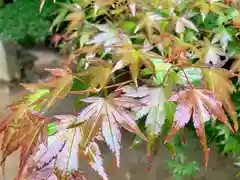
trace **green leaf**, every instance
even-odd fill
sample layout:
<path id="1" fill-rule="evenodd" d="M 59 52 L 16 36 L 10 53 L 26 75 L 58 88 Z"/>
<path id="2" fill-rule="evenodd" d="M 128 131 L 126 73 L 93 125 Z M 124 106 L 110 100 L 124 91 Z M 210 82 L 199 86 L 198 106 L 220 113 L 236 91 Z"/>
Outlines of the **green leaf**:
<path id="1" fill-rule="evenodd" d="M 176 75 L 176 74 L 172 69 L 171 71 L 172 65 L 169 63 L 165 63 L 163 59 L 153 59 L 152 61 L 155 67 L 156 75 L 154 79 L 155 83 L 158 85 L 160 85 L 164 83 L 163 81 L 167 81 L 167 77 L 168 78 L 172 77 L 171 78 L 175 79 Z"/>
<path id="2" fill-rule="evenodd" d="M 30 104 L 36 101 L 43 96 L 49 92 L 49 90 L 47 89 L 38 89 L 37 91 L 33 93 L 28 96 L 28 100 Z"/>
<path id="3" fill-rule="evenodd" d="M 121 28 L 128 33 L 131 34 L 133 33 L 136 27 L 136 24 L 131 21 L 124 21 L 122 27 Z"/>
<path id="4" fill-rule="evenodd" d="M 64 8 L 60 9 L 58 14 L 56 18 L 54 19 L 50 27 L 50 31 L 52 31 L 54 27 L 56 27 L 56 31 L 58 31 L 60 25 L 64 20 L 64 19 L 68 12 L 68 10 Z"/>
<path id="5" fill-rule="evenodd" d="M 51 122 L 53 123 L 49 123 L 48 126 L 48 135 L 53 135 L 56 131 L 57 130 L 56 126 L 57 126 L 56 122 Z"/>
<path id="6" fill-rule="evenodd" d="M 176 112 L 176 104 L 173 102 L 165 102 L 165 108 L 166 118 L 170 124 L 172 121 L 173 121 L 175 112 Z"/>
<path id="7" fill-rule="evenodd" d="M 240 151 L 240 144 L 237 139 L 231 136 L 230 136 L 226 142 L 225 146 L 224 147 L 223 152 L 231 152 L 236 153 Z"/>
<path id="8" fill-rule="evenodd" d="M 202 78 L 202 74 L 200 69 L 196 68 L 186 68 L 182 71 L 179 71 L 178 74 L 179 78 L 182 83 L 182 84 L 187 85 L 188 85 L 188 81 L 187 79 L 188 78 L 192 85 L 193 84 L 194 86 L 198 86 L 200 83 Z M 186 78 L 184 74 L 184 73 L 185 71 L 186 76 L 188 77 Z"/>

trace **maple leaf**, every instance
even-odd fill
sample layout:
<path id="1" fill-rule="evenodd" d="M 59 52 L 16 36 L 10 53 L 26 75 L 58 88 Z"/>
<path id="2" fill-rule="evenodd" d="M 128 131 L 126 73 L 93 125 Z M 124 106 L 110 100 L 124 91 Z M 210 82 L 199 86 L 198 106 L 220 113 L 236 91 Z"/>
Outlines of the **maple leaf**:
<path id="1" fill-rule="evenodd" d="M 85 72 L 82 72 L 78 73 L 78 76 L 83 77 L 85 76 L 86 77 L 89 79 L 88 84 L 90 87 L 91 88 L 95 89 L 97 88 L 100 90 L 106 86 L 104 85 L 107 85 L 109 79 L 111 74 L 112 74 L 112 65 L 109 63 L 108 63 L 101 59 L 94 59 L 91 63 L 90 61 L 90 65 Z"/>
<path id="2" fill-rule="evenodd" d="M 149 158 L 151 154 L 156 155 L 159 145 L 159 144 L 155 142 L 159 141 L 158 137 L 162 129 L 163 124 L 164 126 L 166 116 L 165 115 L 165 96 L 163 90 L 163 88 L 149 88 L 145 86 L 140 87 L 136 90 L 130 86 L 126 86 L 122 88 L 124 93 L 125 91 L 125 96 L 137 98 L 141 98 L 141 102 L 142 102 L 147 105 L 143 107 L 132 108 L 134 109 L 132 110 L 136 112 L 136 118 L 139 119 L 147 115 L 145 124 L 148 141 L 147 156 Z M 148 159 L 149 161 L 149 172 L 151 168 L 151 159 Z"/>
<path id="3" fill-rule="evenodd" d="M 184 68 L 183 70 L 178 72 L 179 80 L 180 80 L 180 84 L 183 84 L 187 86 L 189 82 L 193 85 L 196 86 L 197 86 L 201 83 L 202 79 L 202 73 L 200 68 Z M 187 79 L 186 80 L 186 75 L 189 78 Z"/>
<path id="4" fill-rule="evenodd" d="M 69 13 L 65 18 L 65 20 L 69 22 L 67 27 L 67 31 L 66 33 L 67 35 L 73 31 L 75 29 L 81 27 L 84 21 L 85 15 L 83 11 L 79 8 L 78 9 L 76 5 L 75 7 L 75 11 Z"/>
<path id="5" fill-rule="evenodd" d="M 147 152 L 147 156 L 149 164 L 148 169 L 150 171 L 152 163 L 153 158 L 155 157 L 158 151 L 159 147 L 160 140 L 159 139 L 160 134 L 162 131 L 164 123 L 165 125 L 166 120 L 170 120 L 171 121 L 173 119 L 170 114 L 174 111 L 174 107 L 166 101 L 169 93 L 165 93 L 167 89 L 160 87 L 153 87 L 151 88 L 146 86 L 142 86 L 136 89 L 130 86 L 126 86 L 122 87 L 123 91 L 125 94 L 125 96 L 129 97 L 140 98 L 140 101 L 146 105 L 142 107 L 137 107 L 132 109 L 136 114 L 136 119 L 140 119 L 146 116 L 145 126 L 146 128 L 146 132 L 148 140 Z"/>
<path id="6" fill-rule="evenodd" d="M 169 98 L 169 101 L 178 102 L 173 124 L 170 132 L 165 141 L 166 144 L 179 129 L 183 128 L 189 121 L 191 117 L 198 136 L 203 147 L 203 150 L 205 154 L 205 167 L 207 167 L 209 158 L 209 150 L 207 146 L 206 137 L 204 127 L 204 123 L 211 118 L 215 119 L 216 117 L 220 121 L 225 124 L 231 129 L 232 129 L 231 125 L 228 122 L 228 120 L 223 110 L 219 101 L 215 99 L 213 92 L 205 89 L 192 89 L 188 90 L 183 90 Z"/>
<path id="7" fill-rule="evenodd" d="M 24 177 L 27 179 L 48 178 L 62 179 L 64 178 L 71 179 L 75 179 L 79 178 L 81 180 L 85 180 L 84 176 L 79 169 L 78 162 L 79 150 L 79 146 L 81 138 L 81 135 L 79 127 L 70 127 L 76 121 L 76 117 L 71 115 L 59 115 L 54 117 L 58 119 L 56 129 L 56 133 L 48 137 L 48 144 L 47 146 L 40 144 L 38 151 L 28 163 L 28 165 L 24 173 Z"/>
<path id="8" fill-rule="evenodd" d="M 1 147 L 2 155 L 1 159 L 1 163 L 4 169 L 4 164 L 8 156 L 12 154 L 15 151 L 20 150 L 20 159 L 18 175 L 18 180 L 21 178 L 23 170 L 25 166 L 30 155 L 36 151 L 36 147 L 41 143 L 46 144 L 47 130 L 45 123 L 46 123 L 44 117 L 38 112 L 34 111 L 29 108 L 27 104 L 21 104 L 17 106 L 17 110 L 11 113 L 3 122 L 0 127 L 0 132 L 3 136 Z"/>
<path id="9" fill-rule="evenodd" d="M 136 0 L 127 0 L 128 4 L 129 7 L 133 16 L 137 15 L 136 14 L 136 9 L 137 3 L 142 3 Z"/>
<path id="10" fill-rule="evenodd" d="M 108 180 L 108 178 L 106 174 L 102 165 L 103 164 L 101 156 L 101 153 L 99 148 L 97 144 L 94 141 L 90 143 L 89 144 L 86 149 L 85 148 L 84 154 L 89 160 L 91 167 L 96 171 L 97 171 L 102 178 L 104 180 Z"/>
<path id="11" fill-rule="evenodd" d="M 121 47 L 122 48 L 117 48 L 115 49 L 116 57 L 117 55 L 119 59 L 115 65 L 113 69 L 113 72 L 126 66 L 129 65 L 133 80 L 137 86 L 137 77 L 139 76 L 140 66 L 142 64 L 146 66 L 150 71 L 154 73 L 155 71 L 154 64 L 153 66 L 152 59 L 154 58 L 158 58 L 159 56 L 158 54 L 151 52 L 150 51 L 151 47 L 147 46 L 148 44 L 146 43 L 144 47 L 138 48 L 138 49 L 133 46 L 135 45 L 130 44 L 126 44 Z"/>
<path id="12" fill-rule="evenodd" d="M 94 36 L 93 37 L 87 44 L 103 44 L 105 48 L 106 53 L 107 52 L 111 51 L 112 47 L 109 46 L 120 44 L 124 42 L 130 42 L 130 41 L 129 37 L 125 34 L 124 33 L 121 29 L 117 28 L 116 27 L 114 24 L 108 23 L 109 24 L 104 24 L 94 25 L 98 30 L 102 31 L 102 32 Z"/>
<path id="13" fill-rule="evenodd" d="M 153 12 L 149 12 L 139 15 L 140 20 L 134 32 L 135 33 L 136 33 L 142 29 L 144 28 L 146 32 L 148 40 L 152 40 L 152 37 L 155 29 L 157 31 L 160 33 L 161 29 L 160 28 L 160 21 L 163 20 L 167 19 Z"/>
<path id="14" fill-rule="evenodd" d="M 164 93 L 162 88 L 149 88 L 145 86 L 140 87 L 136 90 L 130 86 L 127 86 L 123 87 L 123 92 L 125 92 L 125 96 L 137 98 L 141 98 L 141 102 L 147 105 L 143 107 L 139 107 L 132 109 L 137 113 L 135 118 L 139 119 L 146 115 L 148 115 L 146 119 L 146 124 L 147 128 L 146 130 L 147 134 L 151 136 L 158 135 L 160 132 L 165 120 L 165 116 L 164 103 L 165 98 Z"/>
<path id="15" fill-rule="evenodd" d="M 74 77 L 71 73 L 64 69 L 45 69 L 48 71 L 53 75 L 50 79 L 44 82 L 36 84 L 22 84 L 26 89 L 34 92 L 35 91 L 39 89 L 51 89 L 51 91 L 47 94 L 45 96 L 44 101 L 41 102 L 41 111 L 44 112 L 54 105 L 57 101 L 62 99 L 65 98 L 65 97 L 71 89 Z"/>
<path id="16" fill-rule="evenodd" d="M 84 136 L 84 143 L 82 146 L 84 147 L 91 142 L 92 138 L 98 135 L 101 128 L 103 137 L 111 150 L 115 153 L 117 167 L 120 163 L 120 154 L 121 134 L 119 130 L 119 126 L 123 127 L 129 131 L 137 134 L 144 139 L 146 139 L 142 132 L 139 129 L 136 124 L 134 118 L 130 114 L 125 108 L 130 108 L 138 106 L 142 106 L 142 104 L 137 100 L 131 98 L 125 97 L 118 97 L 111 93 L 107 98 L 95 97 L 91 97 L 81 100 L 88 103 L 93 103 L 88 106 L 79 113 L 78 118 L 78 122 L 86 121 L 86 124 L 83 129 L 85 133 Z"/>
<path id="17" fill-rule="evenodd" d="M 180 17 L 177 18 L 175 31 L 178 33 L 182 33 L 184 32 L 186 27 L 193 30 L 197 32 L 199 32 L 196 26 L 189 20 L 187 19 L 190 18 L 196 14 L 187 14 L 185 15 L 184 15 Z"/>
<path id="18" fill-rule="evenodd" d="M 95 0 L 94 5 L 94 14 L 96 15 L 98 10 L 102 7 L 109 5 L 113 5 L 114 1 L 115 0 Z"/>
<path id="19" fill-rule="evenodd" d="M 217 44 L 213 44 L 208 41 L 210 40 L 204 39 L 204 41 L 199 43 L 202 45 L 202 46 L 203 47 L 198 50 L 197 51 L 195 55 L 196 55 L 196 57 L 200 58 L 200 62 L 204 62 L 204 63 L 209 65 L 213 65 L 217 67 L 221 67 L 224 63 L 224 61 L 221 61 L 220 56 L 226 56 L 226 54 Z"/>
<path id="20" fill-rule="evenodd" d="M 227 28 L 222 27 L 222 28 L 218 30 L 216 34 L 214 36 L 212 40 L 212 44 L 213 44 L 220 41 L 220 43 L 224 51 L 225 51 L 228 45 L 228 42 L 232 40 L 232 36 L 231 35 L 226 29 Z"/>
<path id="21" fill-rule="evenodd" d="M 217 99 L 221 102 L 222 102 L 224 108 L 234 122 L 234 128 L 236 132 L 238 129 L 238 122 L 236 110 L 235 106 L 232 101 L 231 98 L 231 92 L 232 94 L 235 90 L 235 88 L 234 86 L 229 78 L 232 77 L 232 73 L 224 69 L 220 68 L 213 68 L 209 69 L 202 69 L 203 79 L 204 77 L 206 88 L 214 92 Z M 219 88 L 219 84 L 221 84 L 221 88 Z"/>
<path id="22" fill-rule="evenodd" d="M 166 85 L 170 88 L 174 86 L 178 80 L 178 77 L 176 71 L 174 71 L 173 65 L 170 63 L 165 62 L 163 59 L 153 59 L 152 61 L 155 67 L 155 77 L 153 77 L 154 82 L 158 85 L 162 85 L 162 84 Z"/>

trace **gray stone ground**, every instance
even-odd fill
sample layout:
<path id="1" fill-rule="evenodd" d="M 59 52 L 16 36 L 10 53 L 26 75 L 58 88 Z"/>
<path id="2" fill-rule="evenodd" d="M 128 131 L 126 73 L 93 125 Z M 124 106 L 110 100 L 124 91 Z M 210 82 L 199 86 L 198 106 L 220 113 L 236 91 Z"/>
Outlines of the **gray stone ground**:
<path id="1" fill-rule="evenodd" d="M 132 139 L 132 135 L 123 131 L 123 147 L 121 151 L 121 167 L 117 170 L 113 165 L 113 160 L 111 152 L 107 149 L 106 145 L 102 144 L 101 148 L 104 159 L 104 164 L 109 175 L 109 180 L 172 180 L 166 166 L 166 160 L 171 159 L 171 154 L 166 150 L 162 147 L 156 158 L 153 163 L 153 167 L 150 173 L 147 172 L 147 165 L 145 155 L 145 149 L 144 145 L 130 151 L 128 149 L 131 143 Z M 206 170 L 202 167 L 199 173 L 194 179 L 197 180 L 233 180 L 237 179 L 235 176 L 240 169 L 236 168 L 232 165 L 232 160 L 230 157 L 226 158 L 221 156 L 217 153 L 214 147 L 211 150 L 209 168 Z M 187 153 L 189 158 L 197 161 L 203 166 L 203 155 L 202 150 L 197 139 L 195 139 L 194 135 L 190 135 L 192 136 L 188 136 L 188 141 L 191 145 L 191 148 L 188 149 L 189 152 Z M 6 164 L 6 180 L 13 180 L 17 172 L 17 167 L 19 159 L 19 153 L 18 152 L 10 156 Z M 74 96 L 70 96 L 60 103 L 53 109 L 52 109 L 51 113 L 66 113 L 71 111 L 74 100 Z M 3 92 L 2 94 L 0 91 L 0 108 L 8 104 L 12 100 L 17 98 L 23 91 L 17 88 L 8 96 Z M 48 66 L 55 54 L 45 51 L 34 51 L 41 57 L 38 64 L 40 64 L 39 69 L 40 70 L 44 67 Z M 83 162 L 82 166 L 89 180 L 100 180 L 99 176 L 92 170 Z M 0 113 L 0 117 L 4 117 L 4 113 Z M 2 180 L 1 175 L 0 180 Z"/>

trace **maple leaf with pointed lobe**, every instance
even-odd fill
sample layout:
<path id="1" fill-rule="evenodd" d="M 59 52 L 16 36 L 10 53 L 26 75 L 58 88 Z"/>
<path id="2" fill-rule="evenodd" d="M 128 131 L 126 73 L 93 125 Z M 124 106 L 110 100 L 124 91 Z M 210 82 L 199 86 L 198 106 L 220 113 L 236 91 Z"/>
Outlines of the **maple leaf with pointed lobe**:
<path id="1" fill-rule="evenodd" d="M 84 144 L 81 144 L 81 146 L 86 147 L 91 141 L 100 131 L 109 147 L 114 153 L 116 157 L 116 165 L 119 166 L 120 162 L 120 156 L 121 134 L 119 128 L 121 126 L 127 130 L 134 133 L 139 135 L 141 137 L 146 140 L 145 136 L 139 129 L 135 121 L 134 117 L 131 116 L 129 112 L 126 108 L 131 108 L 144 105 L 137 100 L 128 97 L 120 96 L 120 97 L 114 93 L 112 93 L 107 97 L 103 98 L 99 97 L 90 97 L 82 100 L 83 102 L 92 103 L 92 104 L 88 106 L 79 113 L 78 118 L 79 123 L 86 121 L 83 125 L 83 133 Z"/>
<path id="2" fill-rule="evenodd" d="M 175 30 L 178 33 L 182 33 L 186 30 L 184 29 L 187 28 L 194 30 L 195 32 L 199 32 L 199 31 L 195 25 L 194 24 L 194 23 L 189 20 L 187 20 L 195 15 L 196 14 L 190 13 L 188 14 L 182 15 L 182 16 L 177 18 Z"/>
<path id="3" fill-rule="evenodd" d="M 79 171 L 78 158 L 79 160 L 79 146 L 81 139 L 81 135 L 79 127 L 70 127 L 76 121 L 76 117 L 72 115 L 58 115 L 54 116 L 57 120 L 56 132 L 52 135 L 48 137 L 48 142 L 47 146 L 40 144 L 39 149 L 35 155 L 29 160 L 28 165 L 24 173 L 24 177 L 29 180 L 38 179 L 52 178 L 57 179 L 73 179 L 71 180 L 77 179 L 84 180 L 86 179 L 81 171 Z"/>
<path id="4" fill-rule="evenodd" d="M 98 10 L 102 7 L 106 6 L 111 5 L 113 4 L 115 0 L 95 0 L 94 3 L 94 14 L 96 15 Z"/>
<path id="5" fill-rule="evenodd" d="M 71 32 L 77 28 L 81 27 L 84 21 L 85 16 L 84 12 L 80 9 L 79 9 L 76 11 L 70 12 L 65 18 L 65 20 L 69 22 L 67 27 L 66 29 L 67 31 L 66 30 L 66 35 L 70 34 Z"/>
<path id="6" fill-rule="evenodd" d="M 235 90 L 235 88 L 230 79 L 232 77 L 232 73 L 227 70 L 220 68 L 215 68 L 207 69 L 203 68 L 202 71 L 203 77 L 205 81 L 206 88 L 214 92 L 217 99 L 222 103 L 224 108 L 233 121 L 234 123 L 234 130 L 237 131 L 238 129 L 238 122 L 236 110 L 235 106 L 232 101 L 231 99 L 231 95 Z"/>
<path id="7" fill-rule="evenodd" d="M 221 67 L 223 65 L 224 61 L 222 61 L 220 57 L 222 56 L 226 56 L 226 53 L 220 48 L 218 44 L 213 44 L 207 39 L 203 39 L 205 40 L 201 42 L 201 41 L 199 42 L 201 46 L 201 48 L 197 49 L 195 53 L 195 56 L 200 59 L 199 62 L 204 63 L 208 65 L 212 65 L 216 67 Z"/>
<path id="8" fill-rule="evenodd" d="M 96 89 L 100 90 L 106 86 L 110 77 L 110 76 L 112 73 L 112 65 L 103 60 L 99 58 L 96 58 L 89 62 L 88 67 L 85 72 L 81 72 L 77 74 L 80 78 L 83 77 L 87 77 L 88 79 L 88 84 L 91 89 Z"/>
<path id="9" fill-rule="evenodd" d="M 112 50 L 112 48 L 111 46 L 124 43 L 125 42 L 130 42 L 130 41 L 129 37 L 125 34 L 124 33 L 121 29 L 117 28 L 114 24 L 110 23 L 106 24 L 103 24 L 93 25 L 99 30 L 103 32 L 97 34 L 91 39 L 90 40 L 87 44 L 103 44 L 105 48 L 105 52 L 108 52 Z"/>
<path id="10" fill-rule="evenodd" d="M 136 9 L 137 5 L 141 4 L 141 1 L 135 0 L 127 0 L 128 4 L 129 7 L 133 16 L 137 15 L 136 14 Z"/>
<path id="11" fill-rule="evenodd" d="M 0 125 L 0 133 L 3 137 L 1 145 L 2 156 L 1 157 L 1 165 L 3 165 L 3 169 L 6 160 L 9 155 L 18 150 L 20 150 L 20 160 L 18 172 L 18 176 L 17 180 L 21 180 L 22 173 L 25 166 L 29 157 L 36 152 L 37 147 L 41 142 L 46 145 L 47 132 L 47 128 L 45 120 L 41 113 L 30 109 L 27 104 L 20 104 Z"/>
<path id="12" fill-rule="evenodd" d="M 136 113 L 136 118 L 139 119 L 146 115 L 148 115 L 146 121 L 146 130 L 147 134 L 151 136 L 158 135 L 160 132 L 165 120 L 165 113 L 164 106 L 165 98 L 164 93 L 162 88 L 149 88 L 145 86 L 142 86 L 136 89 L 136 90 L 130 86 L 127 86 L 123 87 L 123 92 L 125 92 L 125 96 L 136 98 L 141 98 L 140 101 L 146 105 L 142 107 L 138 107 L 133 109 L 137 114 Z"/>
<path id="13" fill-rule="evenodd" d="M 146 43 L 142 46 L 134 48 L 136 47 L 132 44 L 125 44 L 119 48 L 114 49 L 115 53 L 116 53 L 116 57 L 118 60 L 113 69 L 113 72 L 122 68 L 126 66 L 129 66 L 132 76 L 133 79 L 136 85 L 137 85 L 137 77 L 139 76 L 140 66 L 143 65 L 147 68 L 152 72 L 154 73 L 155 71 L 154 64 L 153 66 L 152 60 L 153 58 L 157 58 L 161 57 L 159 55 L 155 53 L 150 51 L 152 48 L 152 46 L 147 43 L 147 40 Z"/>
<path id="14" fill-rule="evenodd" d="M 161 30 L 160 27 L 160 22 L 161 20 L 165 20 L 165 18 L 161 16 L 160 15 L 153 12 L 149 12 L 141 14 L 135 16 L 139 16 L 140 21 L 139 21 L 137 26 L 134 32 L 135 33 L 136 33 L 141 30 L 144 29 L 146 33 L 147 37 L 149 40 L 153 40 L 152 37 L 155 31 L 157 31 L 159 34 Z"/>
<path id="15" fill-rule="evenodd" d="M 104 180 L 108 180 L 108 178 L 103 167 L 103 161 L 102 159 L 100 150 L 96 142 L 93 141 L 89 143 L 89 144 L 84 151 L 83 154 L 88 159 L 89 163 L 94 170 L 98 172 L 98 173 L 102 178 Z"/>
<path id="16" fill-rule="evenodd" d="M 214 36 L 212 40 L 212 44 L 213 44 L 220 41 L 220 43 L 224 51 L 225 51 L 228 45 L 228 42 L 231 41 L 233 40 L 231 39 L 233 39 L 231 34 L 229 33 L 225 27 L 221 27 L 223 28 L 220 28 L 216 30 L 216 34 Z"/>
<path id="17" fill-rule="evenodd" d="M 228 126 L 231 130 L 232 128 L 230 124 L 229 124 L 227 116 L 225 114 L 220 102 L 215 98 L 213 92 L 205 89 L 189 89 L 183 90 L 174 95 L 169 98 L 169 101 L 177 102 L 178 103 L 174 118 L 174 122 L 173 123 L 172 128 L 169 134 L 166 138 L 165 143 L 167 143 L 172 138 L 174 134 L 186 125 L 192 117 L 194 126 L 198 135 L 200 139 L 200 143 L 202 144 L 205 155 L 205 167 L 207 167 L 209 158 L 209 150 L 207 146 L 206 133 L 205 135 L 204 123 L 210 120 L 210 118 L 217 119 Z"/>
<path id="18" fill-rule="evenodd" d="M 41 111 L 44 112 L 54 105 L 58 100 L 61 100 L 67 96 L 72 87 L 74 76 L 67 70 L 59 68 L 55 69 L 45 69 L 48 71 L 52 74 L 52 77 L 45 81 L 37 84 L 22 84 L 26 89 L 34 92 L 35 91 L 39 89 L 50 89 L 51 91 L 47 94 L 45 95 L 44 99 L 41 103 Z"/>
<path id="19" fill-rule="evenodd" d="M 125 96 L 137 98 L 141 98 L 140 101 L 145 104 L 146 104 L 146 106 L 134 108 L 132 110 L 137 113 L 136 114 L 136 118 L 139 119 L 147 115 L 145 123 L 146 129 L 147 139 L 148 137 L 147 155 L 149 163 L 149 170 L 150 172 L 152 162 L 151 161 L 150 156 L 155 156 L 158 150 L 159 146 L 159 142 L 160 142 L 158 138 L 165 122 L 166 115 L 165 114 L 165 96 L 163 88 L 149 88 L 145 86 L 142 86 L 136 89 L 130 86 L 127 86 L 123 87 L 123 92 L 125 92 Z"/>
<path id="20" fill-rule="evenodd" d="M 18 179 L 20 179 L 24 168 L 30 155 L 35 153 L 37 147 L 40 143 L 47 144 L 47 122 L 42 113 L 38 112 L 35 102 L 38 102 L 41 98 L 43 96 L 49 91 L 46 90 L 39 90 L 34 93 L 29 93 L 24 95 L 22 99 L 16 101 L 7 107 L 11 112 L 0 124 L 0 135 L 4 137 L 1 143 L 1 148 L 2 154 L 1 159 L 1 163 L 4 169 L 4 164 L 8 156 L 15 151 L 20 150 L 20 161 L 18 175 Z"/>

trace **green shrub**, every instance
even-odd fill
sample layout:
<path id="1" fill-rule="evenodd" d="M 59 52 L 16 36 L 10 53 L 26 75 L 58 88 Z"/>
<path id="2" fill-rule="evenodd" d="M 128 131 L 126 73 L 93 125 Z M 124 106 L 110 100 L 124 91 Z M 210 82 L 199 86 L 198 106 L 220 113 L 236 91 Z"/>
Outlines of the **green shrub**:
<path id="1" fill-rule="evenodd" d="M 28 42 L 32 43 L 44 41 L 49 34 L 50 34 L 49 29 L 50 23 L 51 25 L 51 20 L 49 16 L 53 13 L 56 7 L 54 3 L 50 1 L 46 2 L 46 5 L 41 14 L 39 10 L 40 4 L 40 0 L 18 0 L 14 3 L 6 4 L 4 7 L 0 8 L 0 39 L 7 40 L 11 40 L 23 42 Z"/>

